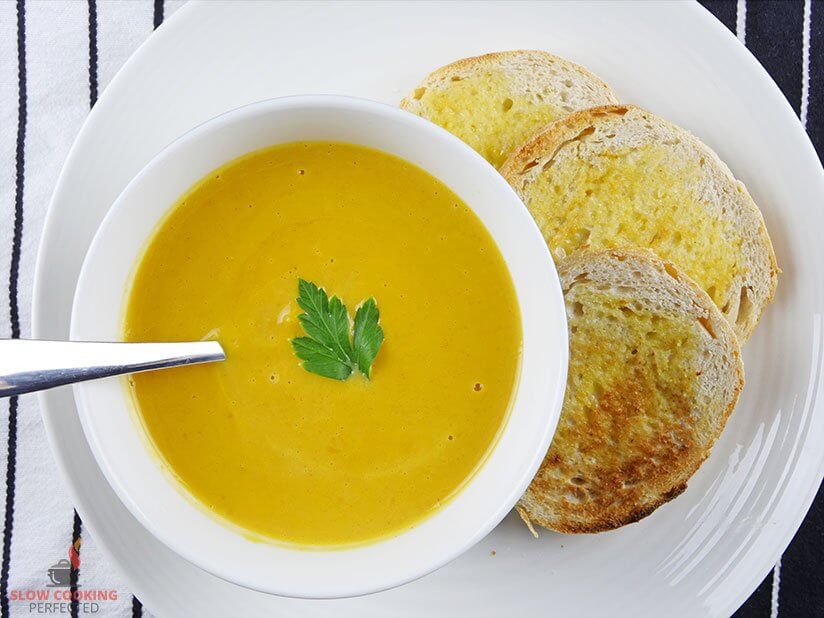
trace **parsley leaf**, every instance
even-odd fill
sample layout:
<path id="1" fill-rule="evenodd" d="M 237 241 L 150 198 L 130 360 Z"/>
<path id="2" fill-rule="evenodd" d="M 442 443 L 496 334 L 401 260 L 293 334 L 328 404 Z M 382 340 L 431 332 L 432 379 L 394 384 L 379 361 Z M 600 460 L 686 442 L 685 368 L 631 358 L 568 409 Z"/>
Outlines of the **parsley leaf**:
<path id="1" fill-rule="evenodd" d="M 378 323 L 379 319 L 379 312 L 374 298 L 369 298 L 357 310 L 354 322 L 354 355 L 359 370 L 369 379 L 371 367 L 384 337 L 382 329 Z"/>
<path id="2" fill-rule="evenodd" d="M 303 361 L 303 366 L 306 370 L 321 376 L 339 380 L 345 380 L 350 376 L 353 370 L 350 364 L 343 362 L 328 348 L 317 341 L 307 337 L 300 337 L 292 340 L 292 345 L 296 355 Z"/>
<path id="3" fill-rule="evenodd" d="M 299 306 L 306 312 L 299 316 L 299 321 L 308 335 L 320 344 L 332 351 L 337 359 L 346 364 L 351 364 L 354 357 L 349 338 L 349 317 L 346 308 L 338 297 L 334 296 L 329 300 L 325 291 L 313 283 L 299 279 L 299 296 L 297 300 Z"/>
<path id="4" fill-rule="evenodd" d="M 350 339 L 350 318 L 344 303 L 336 296 L 328 297 L 326 291 L 313 283 L 299 278 L 297 303 L 304 311 L 298 318 L 307 336 L 293 339 L 291 343 L 296 354 L 302 361 L 303 368 L 312 373 L 332 379 L 345 380 L 357 369 L 368 379 L 379 348 L 384 338 L 383 331 L 379 324 L 379 312 L 374 298 L 369 298 L 357 310 L 354 322 L 354 346 Z"/>

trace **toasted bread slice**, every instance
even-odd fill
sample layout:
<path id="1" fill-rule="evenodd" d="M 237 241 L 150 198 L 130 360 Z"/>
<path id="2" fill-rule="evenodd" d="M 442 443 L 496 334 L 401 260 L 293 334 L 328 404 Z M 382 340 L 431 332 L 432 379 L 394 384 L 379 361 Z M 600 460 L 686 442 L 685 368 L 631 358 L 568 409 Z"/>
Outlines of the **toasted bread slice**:
<path id="1" fill-rule="evenodd" d="M 609 87 L 589 71 L 571 62 L 543 51 L 506 51 L 459 60 L 433 72 L 407 97 L 401 101 L 401 107 L 444 127 L 470 145 L 497 168 L 511 151 L 522 143 L 541 127 L 576 110 L 617 102 Z"/>
<path id="2" fill-rule="evenodd" d="M 557 260 L 582 248 L 599 249 L 636 246 L 649 249 L 678 266 L 711 296 L 743 342 L 749 337 L 775 292 L 778 270 L 773 249 L 761 214 L 744 186 L 710 148 L 688 132 L 648 112 L 633 106 L 609 106 L 576 112 L 541 131 L 510 157 L 500 170 L 531 211 Z"/>
<path id="3" fill-rule="evenodd" d="M 730 326 L 705 292 L 669 263 L 644 250 L 581 251 L 558 264 L 568 318 L 570 357 L 566 394 L 556 434 L 539 471 L 516 508 L 524 520 L 559 532 L 576 533 L 605 531 L 637 521 L 682 492 L 690 478 L 710 452 L 736 402 L 743 385 L 743 369 L 737 340 Z"/>

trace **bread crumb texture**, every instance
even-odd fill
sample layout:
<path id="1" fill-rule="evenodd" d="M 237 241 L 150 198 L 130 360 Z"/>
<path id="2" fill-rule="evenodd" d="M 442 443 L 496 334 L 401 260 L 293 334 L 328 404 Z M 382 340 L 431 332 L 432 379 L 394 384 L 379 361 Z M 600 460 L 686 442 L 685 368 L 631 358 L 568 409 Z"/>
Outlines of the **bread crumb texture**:
<path id="1" fill-rule="evenodd" d="M 549 53 L 537 51 L 515 51 L 489 54 L 456 62 L 435 71 L 400 103 L 402 107 L 443 127 L 463 140 L 496 167 L 500 166 L 513 149 L 525 142 L 536 130 L 574 111 L 615 101 L 609 87 L 583 68 Z"/>
<path id="2" fill-rule="evenodd" d="M 620 146 L 589 154 L 582 165 L 580 151 L 586 144 L 579 143 L 563 149 L 554 160 L 551 173 L 540 175 L 528 190 L 527 196 L 536 220 L 555 257 L 560 258 L 582 248 L 603 249 L 630 246 L 651 248 L 656 254 L 675 263 L 704 289 L 720 307 L 726 302 L 735 270 L 741 262 L 741 239 L 727 220 L 709 215 L 697 192 L 702 180 L 701 162 L 696 158 L 676 158 L 666 145 L 646 145 L 634 148 Z"/>
<path id="3" fill-rule="evenodd" d="M 561 532 L 598 532 L 636 521 L 685 490 L 687 481 L 708 454 L 735 403 L 743 381 L 737 342 L 731 329 L 709 298 L 672 267 L 654 257 L 633 253 L 623 262 L 623 252 L 581 252 L 576 259 L 587 265 L 565 270 L 572 257 L 561 264 L 569 329 L 570 356 L 566 394 L 555 436 L 539 471 L 518 506 L 522 518 Z"/>
<path id="4" fill-rule="evenodd" d="M 710 148 L 686 131 L 646 111 L 630 106 L 608 106 L 574 113 L 539 132 L 509 157 L 500 170 L 531 211 L 557 261 L 581 249 L 644 248 L 673 263 L 694 280 L 711 298 L 733 326 L 739 339 L 745 341 L 754 329 L 764 309 L 774 296 L 778 270 L 773 249 L 760 212 L 744 187 Z"/>

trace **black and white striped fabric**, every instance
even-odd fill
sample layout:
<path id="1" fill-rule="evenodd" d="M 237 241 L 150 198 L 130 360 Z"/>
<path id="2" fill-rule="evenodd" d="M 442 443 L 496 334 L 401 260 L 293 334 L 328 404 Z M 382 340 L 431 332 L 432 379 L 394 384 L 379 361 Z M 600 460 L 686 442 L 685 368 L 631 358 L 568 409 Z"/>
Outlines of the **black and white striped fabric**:
<path id="1" fill-rule="evenodd" d="M 90 108 L 125 61 L 162 21 L 180 7 L 183 1 L 55 0 L 0 0 L 0 337 L 26 337 L 31 335 L 30 307 L 34 265 L 45 212 L 63 162 Z M 81 567 L 70 583 L 72 589 L 115 591 L 116 598 L 99 604 L 99 616 L 143 616 L 148 614 L 103 557 L 73 509 L 46 442 L 36 397 L 28 396 L 0 401 L 0 496 L 4 496 L 0 583 L 0 617 L 30 614 L 28 604 L 14 599 L 15 592 L 47 589 L 49 567 L 68 557 L 69 546 L 75 545 L 81 557 Z M 74 616 L 89 614 L 89 606 L 70 601 L 62 613 Z"/>
<path id="2" fill-rule="evenodd" d="M 30 336 L 31 289 L 37 246 L 47 205 L 64 159 L 91 106 L 127 58 L 161 22 L 183 4 L 182 0 L 0 0 L 0 337 Z M 70 545 L 81 555 L 81 566 L 70 582 L 72 589 L 115 590 L 117 598 L 100 605 L 99 616 L 143 616 L 148 614 L 103 558 L 70 503 L 48 448 L 34 396 L 0 401 L 8 416 L 0 415 L 0 495 L 4 495 L 0 583 L 0 617 L 29 614 L 28 604 L 13 599 L 16 591 L 44 588 L 48 567 L 67 556 Z M 824 0 L 701 0 L 759 59 L 779 85 L 807 129 L 820 155 L 824 150 Z M 735 615 L 748 618 L 824 616 L 824 497 L 819 497 L 796 538 L 773 571 Z M 86 612 L 75 601 L 66 611 L 74 617 Z"/>

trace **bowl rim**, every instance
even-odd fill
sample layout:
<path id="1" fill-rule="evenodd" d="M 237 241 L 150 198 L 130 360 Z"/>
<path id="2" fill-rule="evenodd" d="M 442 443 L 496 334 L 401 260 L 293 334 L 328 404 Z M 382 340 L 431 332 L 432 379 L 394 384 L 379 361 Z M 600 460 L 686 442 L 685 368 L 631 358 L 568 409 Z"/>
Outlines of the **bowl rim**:
<path id="1" fill-rule="evenodd" d="M 426 565 L 391 573 L 370 571 L 370 583 L 310 585 L 282 585 L 237 570 L 238 564 L 226 567 L 224 559 L 212 557 L 208 551 L 178 541 L 167 521 L 160 522 L 141 507 L 144 502 L 134 497 L 132 488 L 127 487 L 112 466 L 108 451 L 102 446 L 92 412 L 98 383 L 82 383 L 72 386 L 82 426 L 95 458 L 109 484 L 130 512 L 161 542 L 183 558 L 223 579 L 255 590 L 298 598 L 340 598 L 367 594 L 394 587 L 415 580 L 448 563 L 482 539 L 506 516 L 526 489 L 542 461 L 556 428 L 565 391 L 568 356 L 567 328 L 560 283 L 552 258 L 540 232 L 520 199 L 495 169 L 465 143 L 443 129 L 406 111 L 366 99 L 339 95 L 293 95 L 254 102 L 222 113 L 188 130 L 152 157 L 126 186 L 106 213 L 87 251 L 76 286 L 71 315 L 70 338 L 75 341 L 88 326 L 84 324 L 84 295 L 88 295 L 96 257 L 112 226 L 128 207 L 129 199 L 158 170 L 197 140 L 206 140 L 221 129 L 260 113 L 277 113 L 308 109 L 331 111 L 353 110 L 390 123 L 408 124 L 420 133 L 419 139 L 448 146 L 463 158 L 463 165 L 476 167 L 483 172 L 484 181 L 508 195 L 522 222 L 527 224 L 524 234 L 533 238 L 524 245 L 539 241 L 545 258 L 543 266 L 535 264 L 536 269 L 550 275 L 546 283 L 547 292 L 553 296 L 555 307 L 554 335 L 558 344 L 553 352 L 546 352 L 546 359 L 551 359 L 554 375 L 542 400 L 550 406 L 539 435 L 539 446 L 530 454 L 517 482 L 493 511 L 484 516 L 485 521 L 459 541 L 439 546 Z M 395 536 L 370 543 L 366 547 L 375 548 L 411 534 L 414 530 L 439 519 L 446 510 L 456 508 L 462 495 L 479 482 L 478 470 L 450 503 L 412 528 Z M 283 551 L 318 555 L 341 554 L 362 548 L 358 546 L 350 549 L 313 550 L 287 549 Z M 511 428 L 517 401 L 513 401 L 509 417 L 492 451 L 496 451 Z M 165 475 L 169 486 L 182 495 L 182 489 Z M 487 469 L 494 458 L 487 456 L 480 469 Z M 199 515 L 216 525 L 217 520 L 201 511 Z M 522 384 L 517 384 L 512 399 L 520 397 Z M 125 389 L 121 387 L 125 408 L 130 407 Z M 241 535 L 221 523 L 220 527 L 242 539 Z M 167 204 L 153 225 L 172 207 Z M 522 335 L 526 341 L 527 332 L 522 318 Z M 522 357 L 521 378 L 527 369 Z M 497 243 L 496 231 L 486 226 Z M 125 298 L 128 278 L 120 295 Z M 264 545 L 279 551 L 284 549 L 275 545 Z M 187 494 L 186 501 L 197 500 Z M 422 168 L 421 162 L 409 161 Z"/>

